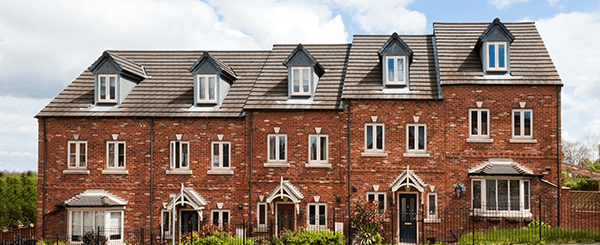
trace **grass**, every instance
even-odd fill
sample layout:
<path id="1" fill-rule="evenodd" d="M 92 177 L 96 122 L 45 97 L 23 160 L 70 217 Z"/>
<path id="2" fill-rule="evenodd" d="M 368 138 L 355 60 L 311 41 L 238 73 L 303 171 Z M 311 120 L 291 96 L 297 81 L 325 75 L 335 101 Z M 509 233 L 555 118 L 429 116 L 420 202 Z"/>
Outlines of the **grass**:
<path id="1" fill-rule="evenodd" d="M 560 243 L 581 243 L 600 242 L 600 232 L 596 231 L 576 229 L 556 228 L 542 228 L 542 239 L 539 238 L 539 229 L 534 228 L 509 229 L 505 230 L 493 228 L 495 229 L 481 232 L 475 232 L 475 244 L 537 244 Z M 460 237 L 459 244 L 472 244 L 473 235 L 472 233 L 468 233 Z"/>

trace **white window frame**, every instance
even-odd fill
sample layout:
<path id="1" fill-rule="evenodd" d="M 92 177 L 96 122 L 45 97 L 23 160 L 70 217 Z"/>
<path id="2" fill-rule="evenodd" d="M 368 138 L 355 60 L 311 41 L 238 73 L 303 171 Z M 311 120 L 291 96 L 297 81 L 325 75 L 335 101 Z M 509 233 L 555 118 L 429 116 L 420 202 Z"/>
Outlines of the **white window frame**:
<path id="1" fill-rule="evenodd" d="M 115 74 L 98 74 L 97 77 L 97 102 L 100 103 L 116 103 L 118 100 L 119 80 L 119 76 Z M 111 99 L 110 82 L 110 78 L 114 78 L 115 83 L 114 98 L 115 99 Z M 107 97 L 103 99 L 101 96 L 102 86 L 101 82 L 102 78 L 104 78 L 106 82 L 104 87 L 105 91 L 105 95 Z"/>
<path id="2" fill-rule="evenodd" d="M 369 196 L 373 195 L 373 200 L 377 201 L 378 205 L 378 213 L 380 214 L 384 213 L 387 209 L 387 193 L 385 192 L 368 192 L 367 191 L 366 196 L 367 201 L 370 201 L 369 198 L 370 200 Z M 381 195 L 383 195 L 383 211 L 379 205 L 381 204 L 381 203 L 379 199 L 381 198 Z"/>
<path id="3" fill-rule="evenodd" d="M 171 211 L 169 210 L 162 210 L 161 215 L 161 223 L 160 228 L 161 226 L 161 237 L 167 239 L 171 238 L 171 232 L 172 220 Z M 166 230 L 165 229 L 165 220 L 167 225 Z M 166 220 L 165 219 L 165 214 L 167 215 Z"/>
<path id="4" fill-rule="evenodd" d="M 196 92 L 196 103 L 203 104 L 213 104 L 217 103 L 219 94 L 219 88 L 218 90 L 220 80 L 216 74 L 197 74 L 196 77 L 197 86 L 196 87 L 197 91 Z M 210 89 L 210 78 L 214 78 L 214 90 L 212 91 Z M 205 91 L 202 93 L 201 88 L 204 84 Z M 212 93 L 213 99 L 210 99 L 211 93 Z M 204 99 L 200 98 L 203 93 Z"/>
<path id="5" fill-rule="evenodd" d="M 426 154 L 427 150 L 427 126 L 426 124 L 416 123 L 410 123 L 412 124 L 407 124 L 406 131 L 406 149 L 407 153 L 420 154 Z M 420 127 L 423 127 L 424 129 L 423 149 L 419 149 L 419 135 L 418 131 Z M 415 149 L 410 149 L 410 134 L 409 132 L 411 127 L 414 127 L 414 137 L 413 142 Z"/>
<path id="6" fill-rule="evenodd" d="M 293 96 L 308 96 L 312 95 L 312 81 L 311 83 L 312 75 L 312 68 L 308 66 L 295 66 L 290 69 L 291 70 L 290 75 L 290 84 L 291 88 L 290 89 L 291 93 L 289 93 Z M 308 91 L 303 91 L 304 85 L 304 77 L 304 71 L 307 71 L 307 77 L 308 75 L 306 82 L 309 84 L 305 84 L 308 86 Z M 298 91 L 295 90 L 295 86 L 294 84 L 295 82 L 294 75 L 297 70 L 298 74 Z"/>
<path id="7" fill-rule="evenodd" d="M 307 206 L 307 226 L 308 230 L 323 230 L 327 229 L 327 203 L 308 203 Z M 310 210 L 311 206 L 314 206 L 315 208 L 314 224 L 311 224 L 311 219 Z M 320 222 L 320 216 L 323 215 L 324 217 L 324 222 L 322 225 Z M 322 207 L 320 206 L 324 206 L 324 214 L 321 214 L 319 207 Z"/>
<path id="8" fill-rule="evenodd" d="M 437 220 L 438 218 L 439 209 L 438 200 L 438 194 L 436 193 L 428 193 L 427 196 L 427 204 L 426 208 L 427 216 L 427 220 Z M 430 197 L 434 196 L 432 197 L 434 198 L 434 202 L 433 204 L 435 209 L 434 210 L 434 214 L 430 213 L 431 203 Z"/>
<path id="9" fill-rule="evenodd" d="M 106 145 L 107 147 L 106 155 L 107 159 L 106 164 L 107 169 L 120 170 L 124 170 L 126 167 L 126 145 L 125 141 L 107 141 Z M 123 144 L 123 153 L 122 151 L 123 158 L 123 166 L 118 166 L 119 164 L 118 159 L 119 161 L 119 156 L 121 153 L 119 150 L 119 145 Z M 114 166 L 110 166 L 110 162 L 111 158 L 110 153 L 110 146 L 112 145 L 116 146 L 112 149 L 114 149 L 112 158 Z"/>
<path id="10" fill-rule="evenodd" d="M 78 141 L 68 141 L 68 149 L 67 164 L 67 168 L 70 170 L 83 170 L 87 169 L 87 141 L 82 141 L 76 140 Z M 74 158 L 74 162 L 75 166 L 71 166 L 72 158 L 73 156 Z M 82 163 L 81 161 L 81 157 L 82 153 L 84 156 L 84 162 Z M 71 144 L 75 144 L 75 149 L 71 149 Z M 82 143 L 84 147 L 84 149 L 81 149 L 81 148 Z M 74 154 L 74 156 L 70 155 Z"/>
<path id="11" fill-rule="evenodd" d="M 231 214 L 229 210 L 223 209 L 213 209 L 215 210 L 211 210 L 211 224 L 215 224 L 215 213 L 218 213 L 219 217 L 217 226 L 222 227 L 226 224 L 229 225 L 231 222 Z M 227 223 L 223 223 L 223 218 L 222 218 L 225 213 L 228 215 Z"/>
<path id="12" fill-rule="evenodd" d="M 211 144 L 211 168 L 217 170 L 230 170 L 231 168 L 231 142 L 229 141 L 213 141 Z M 224 159 L 225 161 L 223 147 L 224 145 L 228 145 L 227 154 L 227 158 L 228 166 L 224 166 Z M 219 154 L 215 156 L 215 145 L 217 145 L 219 150 Z M 215 157 L 217 157 L 217 163 L 215 167 L 215 164 Z"/>
<path id="13" fill-rule="evenodd" d="M 478 109 L 469 109 L 469 138 L 476 139 L 489 139 L 490 137 L 490 114 L 489 109 L 482 109 L 476 108 Z M 482 112 L 486 112 L 487 116 L 487 121 L 486 125 L 487 129 L 487 133 L 483 134 L 481 131 L 483 123 L 482 120 Z M 477 130 L 477 134 L 473 134 L 473 120 L 472 116 L 473 112 L 476 112 L 477 116 L 477 125 L 475 125 Z"/>
<path id="14" fill-rule="evenodd" d="M 259 202 L 257 205 L 257 229 L 259 229 L 261 231 L 267 231 L 268 223 L 268 207 L 267 203 L 265 203 Z M 260 208 L 261 206 L 264 207 L 264 213 L 262 219 L 263 217 L 264 222 L 265 223 L 261 224 L 261 217 Z"/>
<path id="15" fill-rule="evenodd" d="M 269 163 L 287 163 L 288 146 L 287 139 L 287 134 L 268 134 L 267 139 L 267 158 Z M 284 137 L 284 154 L 283 159 L 281 158 L 280 153 L 280 143 L 281 137 Z M 273 160 L 271 157 L 271 151 L 272 147 L 275 147 L 275 155 Z M 271 137 L 275 137 L 275 146 L 271 146 Z"/>
<path id="16" fill-rule="evenodd" d="M 526 140 L 533 139 L 533 128 L 534 130 L 533 124 L 534 120 L 533 111 L 532 109 L 513 109 L 511 113 L 511 117 L 512 137 L 514 139 L 522 139 Z M 525 131 L 525 119 L 524 115 L 526 111 L 530 113 L 530 125 L 529 131 L 530 135 L 524 135 Z M 519 129 L 515 128 L 515 112 L 519 112 L 520 114 L 520 125 Z M 519 133 L 519 135 L 516 135 L 517 129 Z"/>
<path id="17" fill-rule="evenodd" d="M 385 69 L 385 84 L 388 85 L 405 85 L 407 84 L 408 76 L 408 60 L 406 56 L 386 56 L 385 59 L 385 65 L 384 63 Z M 390 77 L 389 70 L 389 63 L 390 59 L 394 61 L 394 73 L 393 77 L 394 78 Z M 397 64 L 398 60 L 403 60 L 403 72 L 402 76 L 399 76 L 399 67 Z M 400 80 L 401 77 L 404 80 Z"/>
<path id="18" fill-rule="evenodd" d="M 91 212 L 94 226 L 91 230 L 96 231 L 97 227 L 96 220 L 96 212 L 104 212 L 104 223 L 102 227 L 106 232 L 108 241 L 113 242 L 122 242 L 124 234 L 123 229 L 124 231 L 123 223 L 124 225 L 124 212 L 122 209 L 100 208 L 77 208 L 73 209 L 68 209 L 68 241 L 74 243 L 80 243 L 80 240 L 73 241 L 73 227 L 74 217 L 73 213 L 76 212 L 80 213 L 78 218 L 80 219 L 79 223 L 81 226 L 81 239 L 85 233 L 84 229 L 83 214 L 85 212 Z M 119 213 L 120 217 L 119 221 L 118 228 L 112 228 L 111 221 L 111 213 Z M 119 238 L 115 239 L 110 238 L 114 235 L 119 235 Z"/>
<path id="19" fill-rule="evenodd" d="M 507 64 L 508 58 L 508 46 L 506 42 L 487 42 L 486 45 L 486 51 L 485 49 L 486 57 L 486 70 L 489 71 L 507 71 L 508 63 Z M 499 58 L 499 47 L 500 45 L 504 45 L 504 67 L 498 67 L 500 59 Z M 490 59 L 489 49 L 491 45 L 494 45 L 494 66 L 492 67 L 489 61 Z"/>
<path id="20" fill-rule="evenodd" d="M 365 123 L 364 143 L 365 143 L 364 147 L 364 151 L 370 153 L 384 153 L 385 151 L 385 127 L 384 123 Z M 370 131 L 374 134 L 371 136 L 373 142 L 372 143 L 373 146 L 371 150 L 368 147 L 368 127 L 372 127 L 372 131 Z M 382 141 L 381 145 L 380 147 L 377 143 L 377 127 L 381 125 L 381 129 Z"/>
<path id="21" fill-rule="evenodd" d="M 329 165 L 329 144 L 328 135 L 326 134 L 309 134 L 308 141 L 308 163 L 314 165 Z M 312 159 L 312 157 L 313 151 L 311 139 L 316 138 L 316 159 Z M 325 146 L 323 146 L 321 141 L 324 137 L 325 141 Z M 324 158 L 325 159 L 321 158 L 322 152 L 323 151 L 325 151 Z"/>
<path id="22" fill-rule="evenodd" d="M 170 144 L 170 166 L 171 170 L 189 170 L 190 159 L 189 155 L 190 149 L 189 141 L 171 141 Z M 176 167 L 176 162 L 174 162 L 178 159 L 182 159 L 184 155 L 187 156 L 185 164 L 187 166 L 183 166 L 183 161 L 179 163 L 179 167 Z M 184 144 L 188 145 L 187 146 L 186 152 L 184 152 L 183 147 L 180 147 Z M 180 151 L 176 152 L 176 145 L 179 144 L 179 150 Z"/>
<path id="23" fill-rule="evenodd" d="M 494 216 L 498 217 L 511 216 L 517 216 L 526 217 L 531 216 L 530 209 L 531 211 L 531 180 L 526 178 L 508 177 L 488 177 L 484 178 L 475 178 L 471 180 L 471 199 L 472 207 L 476 214 L 484 216 Z M 507 203 L 506 210 L 500 209 L 498 207 L 499 201 L 498 180 L 505 180 L 508 182 Z M 512 210 L 510 197 L 510 184 L 511 180 L 519 180 L 519 210 Z M 495 209 L 489 209 L 492 207 L 487 205 L 487 180 L 494 180 L 495 186 Z M 475 181 L 479 181 L 481 186 L 480 195 L 481 204 L 475 205 Z M 528 197 L 527 201 L 525 192 L 527 192 Z"/>

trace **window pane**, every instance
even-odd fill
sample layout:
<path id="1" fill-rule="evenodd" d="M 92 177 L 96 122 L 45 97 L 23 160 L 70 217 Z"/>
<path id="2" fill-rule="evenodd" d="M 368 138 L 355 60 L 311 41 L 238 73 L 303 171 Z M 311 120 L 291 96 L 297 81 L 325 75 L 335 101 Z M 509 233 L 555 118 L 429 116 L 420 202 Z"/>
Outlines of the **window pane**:
<path id="1" fill-rule="evenodd" d="M 262 204 L 259 204 L 259 224 L 262 225 L 266 224 L 265 215 L 266 217 L 266 205 Z"/>
<path id="2" fill-rule="evenodd" d="M 500 68 L 504 68 L 505 66 L 505 45 L 498 44 L 498 67 Z"/>
<path id="3" fill-rule="evenodd" d="M 524 186 L 524 209 L 528 210 L 529 208 L 530 210 L 530 202 L 529 185 L 529 181 L 525 181 L 523 182 Z"/>
<path id="4" fill-rule="evenodd" d="M 276 160 L 276 146 L 277 148 L 276 140 L 276 136 L 269 136 L 269 160 Z"/>
<path id="5" fill-rule="evenodd" d="M 377 127 L 377 144 L 376 146 L 378 150 L 382 150 L 383 148 L 383 126 L 379 125 Z"/>
<path id="6" fill-rule="evenodd" d="M 471 111 L 471 135 L 479 135 L 478 126 L 478 111 Z"/>
<path id="7" fill-rule="evenodd" d="M 371 202 L 375 200 L 375 194 L 368 194 L 367 196 L 368 202 Z"/>
<path id="8" fill-rule="evenodd" d="M 72 167 L 76 167 L 76 162 L 77 158 L 76 149 L 77 144 L 75 143 L 70 143 L 69 146 L 70 155 L 69 158 L 69 166 Z"/>
<path id="9" fill-rule="evenodd" d="M 309 208 L 309 224 L 311 225 L 315 225 L 316 221 L 315 223 L 316 209 L 316 205 L 310 205 Z"/>
<path id="10" fill-rule="evenodd" d="M 520 191 L 519 180 L 510 180 L 510 210 L 520 210 Z"/>
<path id="11" fill-rule="evenodd" d="M 209 77 L 209 100 L 215 100 L 216 96 L 216 86 L 215 77 Z"/>
<path id="12" fill-rule="evenodd" d="M 163 232 L 165 232 L 165 233 L 169 231 L 170 223 L 170 221 L 169 212 L 163 212 L 163 221 L 162 219 L 163 225 L 162 223 Z"/>
<path id="13" fill-rule="evenodd" d="M 110 99 L 113 100 L 115 99 L 116 95 L 115 96 L 116 92 L 115 90 L 116 88 L 116 77 L 109 77 L 110 85 Z"/>
<path id="14" fill-rule="evenodd" d="M 524 111 L 523 115 L 524 117 L 524 136 L 531 136 L 531 111 Z"/>
<path id="15" fill-rule="evenodd" d="M 481 135 L 488 135 L 488 112 L 486 111 L 481 111 Z"/>
<path id="16" fill-rule="evenodd" d="M 109 143 L 108 146 L 108 165 L 109 167 L 113 167 L 115 166 L 114 162 L 115 156 L 115 143 Z"/>
<path id="17" fill-rule="evenodd" d="M 83 231 L 84 233 L 88 231 L 95 230 L 93 219 L 93 212 L 84 211 L 83 214 Z"/>
<path id="18" fill-rule="evenodd" d="M 219 162 L 220 148 L 218 143 L 213 143 L 213 160 L 212 158 L 213 163 L 213 167 L 219 167 L 220 163 Z"/>
<path id="19" fill-rule="evenodd" d="M 297 93 L 300 92 L 299 83 L 300 78 L 299 77 L 299 69 L 293 69 L 293 92 Z"/>
<path id="20" fill-rule="evenodd" d="M 218 226 L 219 226 L 220 221 L 220 217 L 218 216 L 220 216 L 218 211 L 213 211 L 212 214 L 213 221 L 212 224 Z"/>
<path id="21" fill-rule="evenodd" d="M 96 211 L 95 214 L 95 226 L 93 227 L 100 227 L 100 231 L 102 232 L 104 231 L 105 223 L 105 213 L 102 211 Z"/>
<path id="22" fill-rule="evenodd" d="M 226 168 L 230 167 L 230 147 L 229 143 L 223 143 L 223 167 L 227 167 Z"/>
<path id="23" fill-rule="evenodd" d="M 488 61 L 489 66 L 488 67 L 492 68 L 496 67 L 495 64 L 495 45 L 489 45 L 488 48 L 489 49 L 488 54 L 489 61 Z"/>
<path id="24" fill-rule="evenodd" d="M 327 137 L 323 136 L 321 137 L 320 148 L 320 159 L 318 160 L 325 161 L 327 160 L 327 148 L 328 146 Z"/>
<path id="25" fill-rule="evenodd" d="M 284 136 L 279 136 L 279 160 L 285 160 L 286 158 L 286 137 Z"/>
<path id="26" fill-rule="evenodd" d="M 396 81 L 394 79 L 394 59 L 388 59 L 388 81 L 392 82 Z"/>
<path id="27" fill-rule="evenodd" d="M 188 165 L 188 161 L 189 145 L 186 143 L 181 143 L 182 150 L 182 154 L 181 165 L 183 167 L 187 167 Z"/>
<path id="28" fill-rule="evenodd" d="M 326 217 L 326 209 L 325 205 L 319 205 L 319 225 L 323 225 L 327 224 L 325 223 Z"/>
<path id="29" fill-rule="evenodd" d="M 106 77 L 100 77 L 100 86 L 99 84 L 100 92 L 100 99 L 102 100 L 106 100 Z"/>
<path id="30" fill-rule="evenodd" d="M 508 180 L 497 180 L 498 190 L 498 210 L 508 210 L 509 201 L 508 196 Z"/>
<path id="31" fill-rule="evenodd" d="M 414 131 L 415 127 L 413 126 L 408 126 L 408 133 L 409 131 L 408 138 L 408 149 L 410 150 L 414 150 L 415 148 L 415 138 Z"/>
<path id="32" fill-rule="evenodd" d="M 487 208 L 485 209 L 490 210 L 496 210 L 496 204 L 497 206 L 496 199 L 496 181 L 494 180 L 486 180 L 486 196 L 487 204 L 486 202 Z"/>
<path id="33" fill-rule="evenodd" d="M 118 151 L 118 167 L 124 167 L 125 161 L 125 144 L 123 143 L 119 143 L 118 146 L 119 146 Z"/>
<path id="34" fill-rule="evenodd" d="M 204 77 L 199 77 L 199 100 L 206 100 L 206 78 Z"/>
<path id="35" fill-rule="evenodd" d="M 77 211 L 73 212 L 72 213 L 72 235 L 75 236 L 81 236 L 83 235 L 82 230 L 81 216 L 81 212 Z"/>
<path id="36" fill-rule="evenodd" d="M 385 195 L 383 194 L 379 194 L 378 197 L 379 209 L 379 213 L 383 213 L 385 210 Z"/>
<path id="37" fill-rule="evenodd" d="M 514 135 L 517 136 L 521 135 L 521 120 L 520 111 L 514 111 L 513 118 L 513 125 Z"/>
<path id="38" fill-rule="evenodd" d="M 436 213 L 435 195 L 429 195 L 428 205 L 429 205 L 428 209 L 428 213 L 430 216 L 434 216 Z"/>
<path id="39" fill-rule="evenodd" d="M 317 137 L 315 136 L 311 136 L 310 139 L 310 160 L 317 160 Z"/>
<path id="40" fill-rule="evenodd" d="M 229 212 L 225 211 L 223 211 L 222 216 L 222 224 L 228 224 L 229 222 Z"/>
<path id="41" fill-rule="evenodd" d="M 371 125 L 367 125 L 366 128 L 366 145 L 367 149 L 373 149 L 373 126 Z"/>
<path id="42" fill-rule="evenodd" d="M 479 181 L 473 181 L 473 208 L 476 209 L 480 209 L 481 207 L 481 181 L 477 180 Z"/>
<path id="43" fill-rule="evenodd" d="M 398 82 L 404 82 L 404 59 L 398 59 Z"/>
<path id="44" fill-rule="evenodd" d="M 424 150 L 425 144 L 425 126 L 418 126 L 419 133 L 418 144 L 419 142 L 418 148 L 419 146 L 418 150 Z"/>
<path id="45" fill-rule="evenodd" d="M 80 143 L 79 146 L 79 155 L 80 153 L 79 166 L 81 167 L 85 167 L 86 165 L 86 144 L 84 143 Z"/>
<path id="46" fill-rule="evenodd" d="M 309 91 L 309 69 L 303 69 L 303 91 L 304 93 L 308 93 Z"/>

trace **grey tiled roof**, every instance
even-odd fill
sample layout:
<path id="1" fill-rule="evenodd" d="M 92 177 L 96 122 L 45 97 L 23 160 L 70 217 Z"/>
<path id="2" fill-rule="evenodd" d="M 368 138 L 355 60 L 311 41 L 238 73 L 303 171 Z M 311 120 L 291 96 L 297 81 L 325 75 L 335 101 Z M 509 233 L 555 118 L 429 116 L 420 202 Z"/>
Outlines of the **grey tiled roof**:
<path id="1" fill-rule="evenodd" d="M 346 78 L 344 86 L 343 95 L 343 99 L 438 99 L 439 93 L 442 92 L 438 90 L 433 45 L 431 35 L 404 36 L 400 35 L 402 39 L 413 51 L 413 62 L 409 68 L 409 86 L 410 92 L 383 92 L 382 66 L 379 57 L 378 50 L 387 42 L 391 35 L 355 35 L 349 57 Z"/>
<path id="2" fill-rule="evenodd" d="M 512 78 L 508 79 L 484 77 L 480 56 L 478 51 L 474 49 L 478 39 L 491 23 L 434 23 L 434 33 L 436 40 L 441 82 L 442 85 L 463 84 L 524 84 L 557 85 L 562 84 L 559 76 L 540 35 L 533 22 L 509 23 L 503 23 L 515 38 L 510 47 L 510 67 Z"/>
<path id="3" fill-rule="evenodd" d="M 127 202 L 109 193 L 102 190 L 88 190 L 66 201 L 65 202 L 65 206 L 72 207 L 101 207 L 122 206 L 126 206 Z"/>
<path id="4" fill-rule="evenodd" d="M 469 170 L 469 175 L 522 175 L 524 176 L 529 175 L 533 175 L 533 171 L 532 171 L 525 167 L 509 159 L 490 159 L 490 161 L 485 162 Z"/>

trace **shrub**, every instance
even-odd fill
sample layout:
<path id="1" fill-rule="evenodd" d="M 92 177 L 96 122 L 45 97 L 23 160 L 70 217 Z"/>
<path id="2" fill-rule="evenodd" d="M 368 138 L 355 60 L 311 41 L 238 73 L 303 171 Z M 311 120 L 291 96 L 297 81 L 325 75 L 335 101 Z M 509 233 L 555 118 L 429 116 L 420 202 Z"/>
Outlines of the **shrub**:
<path id="1" fill-rule="evenodd" d="M 106 236 L 99 235 L 94 231 L 87 231 L 89 232 L 85 232 L 82 238 L 83 245 L 106 245 L 108 240 Z"/>
<path id="2" fill-rule="evenodd" d="M 315 231 L 307 231 L 302 229 L 302 230 L 291 231 L 287 231 L 281 236 L 277 238 L 273 238 L 271 245 L 301 245 L 308 244 L 331 245 L 344 245 L 344 236 L 339 232 L 335 232 L 327 230 Z"/>
<path id="3" fill-rule="evenodd" d="M 383 221 L 386 215 L 377 213 L 379 209 L 377 201 L 367 202 L 363 199 L 359 199 L 354 210 L 351 215 L 351 225 L 358 230 L 357 236 L 361 243 L 362 244 L 370 245 L 375 244 L 381 244 L 383 239 L 382 240 L 381 234 L 384 232 Z"/>
<path id="4" fill-rule="evenodd" d="M 244 242 L 244 238 L 240 238 L 234 237 L 228 232 L 224 232 L 214 231 L 212 235 L 208 236 L 200 237 L 199 238 L 198 233 L 194 232 L 191 235 L 187 240 L 180 245 L 210 245 L 231 244 L 241 244 L 254 245 L 253 240 L 248 239 Z"/>
<path id="5" fill-rule="evenodd" d="M 57 245 L 57 243 L 55 239 L 51 239 L 45 240 L 41 239 L 35 244 L 38 245 Z M 68 245 L 68 242 L 66 241 L 60 241 L 59 239 L 58 245 Z"/>
<path id="6" fill-rule="evenodd" d="M 542 230 L 543 229 L 546 229 L 551 227 L 546 223 L 540 220 L 536 220 L 536 221 L 531 222 L 528 224 L 528 228 L 533 229 L 539 229 L 541 225 Z"/>

